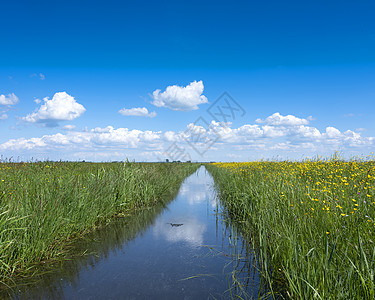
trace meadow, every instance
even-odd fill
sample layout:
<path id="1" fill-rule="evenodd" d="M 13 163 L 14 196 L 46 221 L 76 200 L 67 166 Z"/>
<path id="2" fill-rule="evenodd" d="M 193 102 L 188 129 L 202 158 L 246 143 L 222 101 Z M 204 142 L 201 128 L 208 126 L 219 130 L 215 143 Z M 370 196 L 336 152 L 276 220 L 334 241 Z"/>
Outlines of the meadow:
<path id="1" fill-rule="evenodd" d="M 184 163 L 96 163 L 74 162 L 45 162 L 24 163 L 0 162 L 0 283 L 7 284 L 12 282 L 15 278 L 32 276 L 38 265 L 69 257 L 69 244 L 95 228 L 106 225 L 115 217 L 125 217 L 132 214 L 137 210 L 152 207 L 171 199 L 184 179 L 198 168 L 198 164 Z"/>
<path id="2" fill-rule="evenodd" d="M 276 162 L 262 161 L 243 163 L 215 163 L 205 166 L 214 177 L 221 201 L 228 211 L 228 217 L 238 223 L 246 239 L 251 242 L 257 255 L 257 266 L 262 275 L 264 286 L 263 297 L 271 296 L 296 299 L 374 299 L 375 295 L 374 277 L 375 265 L 375 162 L 373 158 L 343 160 L 336 155 L 329 159 L 306 160 L 301 162 L 283 161 Z"/>

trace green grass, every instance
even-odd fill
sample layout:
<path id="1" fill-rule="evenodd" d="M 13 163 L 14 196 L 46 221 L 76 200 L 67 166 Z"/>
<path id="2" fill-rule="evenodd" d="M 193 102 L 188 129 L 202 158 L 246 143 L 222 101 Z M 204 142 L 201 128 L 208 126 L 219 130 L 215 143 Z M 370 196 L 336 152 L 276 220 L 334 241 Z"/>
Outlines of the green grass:
<path id="1" fill-rule="evenodd" d="M 73 240 L 99 226 L 103 226 L 116 216 L 124 216 L 138 209 L 154 206 L 174 194 L 178 189 L 184 178 L 199 168 L 197 164 L 149 163 L 83 163 L 61 162 L 13 163 L 0 163 L 0 282 L 8 283 L 18 276 L 30 276 L 38 263 L 51 260 L 69 255 L 67 245 Z"/>
<path id="2" fill-rule="evenodd" d="M 355 161 L 347 162 L 334 159 L 330 161 L 282 162 L 265 162 L 221 164 L 214 164 L 206 166 L 214 178 L 222 201 L 230 218 L 239 224 L 245 238 L 252 243 L 257 255 L 257 265 L 265 283 L 263 295 L 272 294 L 282 297 L 296 299 L 374 299 L 375 295 L 374 277 L 375 273 L 375 248 L 374 244 L 375 224 L 375 161 Z"/>

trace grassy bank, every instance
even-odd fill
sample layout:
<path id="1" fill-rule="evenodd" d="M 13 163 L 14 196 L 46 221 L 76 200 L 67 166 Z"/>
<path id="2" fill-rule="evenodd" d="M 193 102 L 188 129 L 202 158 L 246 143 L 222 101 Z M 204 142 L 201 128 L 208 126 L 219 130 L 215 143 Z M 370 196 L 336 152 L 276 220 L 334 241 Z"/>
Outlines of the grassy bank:
<path id="1" fill-rule="evenodd" d="M 374 299 L 375 248 L 374 244 L 375 224 L 375 160 L 347 162 L 334 158 L 326 161 L 284 162 L 264 162 L 213 164 L 206 166 L 215 179 L 221 198 L 231 218 L 236 220 L 241 226 L 245 236 L 252 241 L 257 253 L 258 265 L 270 289 L 280 287 L 274 293 L 288 298 L 299 299 Z"/>
<path id="2" fill-rule="evenodd" d="M 73 239 L 98 226 L 104 225 L 117 215 L 125 215 L 137 209 L 155 205 L 177 191 L 184 178 L 196 170 L 198 165 L 194 164 L 140 163 L 83 163 L 61 162 L 41 162 L 37 163 L 0 163 L 0 282 L 7 283 L 16 275 L 30 275 L 33 270 L 33 265 L 63 256 L 67 254 L 66 245 Z"/>
<path id="3" fill-rule="evenodd" d="M 113 218 L 111 222 L 108 226 L 103 226 L 86 234 L 83 238 L 77 239 L 69 246 L 69 259 L 52 261 L 38 269 L 33 276 L 29 276 L 25 279 L 17 278 L 17 286 L 11 289 L 0 289 L 0 299 L 65 299 L 64 294 L 56 288 L 56 284 L 63 278 L 64 284 L 70 286 L 78 286 L 82 270 L 89 269 L 100 260 L 108 258 L 112 252 L 124 248 L 124 245 L 131 244 L 135 238 L 144 234 L 162 212 L 166 210 L 165 204 L 172 198 L 166 198 L 166 203 L 160 203 L 144 209 L 139 209 L 134 211 L 128 216 L 124 218 Z"/>

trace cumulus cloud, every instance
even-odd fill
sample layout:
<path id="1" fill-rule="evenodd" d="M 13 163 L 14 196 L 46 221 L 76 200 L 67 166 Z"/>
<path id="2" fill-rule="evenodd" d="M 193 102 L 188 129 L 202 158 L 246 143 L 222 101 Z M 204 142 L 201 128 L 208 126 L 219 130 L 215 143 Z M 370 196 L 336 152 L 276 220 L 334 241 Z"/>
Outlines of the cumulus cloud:
<path id="1" fill-rule="evenodd" d="M 158 147 L 154 144 L 161 140 L 165 140 L 165 136 L 162 132 L 158 132 L 135 130 L 130 130 L 127 128 L 120 128 L 116 129 L 112 126 L 108 126 L 103 128 L 98 127 L 87 131 L 69 131 L 68 133 L 64 134 L 59 133 L 51 135 L 45 135 L 41 137 L 28 139 L 22 138 L 16 139 L 12 139 L 0 145 L 0 150 L 20 150 L 24 149 L 28 150 L 33 149 L 51 149 L 68 146 L 69 149 L 93 149 L 105 147 L 135 148 L 140 147 Z"/>
<path id="2" fill-rule="evenodd" d="M 296 117 L 292 115 L 289 115 L 283 116 L 279 113 L 277 112 L 272 115 L 266 118 L 265 120 L 259 119 L 256 120 L 256 123 L 264 123 L 268 125 L 273 125 L 280 126 L 278 125 L 288 126 L 303 125 L 307 125 L 312 118 L 311 116 L 306 119 Z"/>
<path id="3" fill-rule="evenodd" d="M 127 128 L 101 127 L 79 131 L 74 129 L 72 125 L 67 125 L 64 129 L 69 130 L 64 134 L 59 133 L 51 135 L 45 135 L 41 137 L 12 139 L 0 145 L 0 153 L 5 154 L 7 150 L 11 155 L 25 151 L 32 154 L 43 151 L 50 153 L 101 153 L 123 153 L 127 154 L 133 151 L 134 157 L 139 159 L 141 153 L 146 153 L 156 160 L 160 157 L 165 159 L 169 149 L 181 149 L 198 160 L 202 159 L 193 148 L 197 149 L 202 153 L 209 144 L 209 153 L 206 159 L 211 159 L 213 155 L 220 155 L 226 158 L 228 154 L 239 155 L 246 155 L 244 159 L 249 159 L 249 155 L 258 154 L 254 159 L 264 157 L 271 152 L 270 157 L 281 154 L 299 153 L 300 157 L 303 155 L 332 153 L 337 149 L 350 153 L 363 153 L 375 147 L 375 137 L 364 137 L 360 132 L 356 132 L 352 130 L 341 131 L 333 126 L 329 126 L 321 130 L 312 126 L 304 125 L 291 125 L 247 124 L 234 128 L 231 123 L 223 123 L 212 121 L 205 126 L 192 123 L 187 125 L 185 131 L 165 131 L 131 130 Z M 174 148 L 170 145 L 179 146 Z"/>
<path id="4" fill-rule="evenodd" d="M 120 114 L 124 116 L 133 116 L 148 117 L 152 118 L 156 116 L 156 112 L 151 112 L 149 113 L 148 109 L 144 107 L 140 108 L 133 108 L 129 109 L 123 108 L 120 110 L 119 111 Z"/>
<path id="5" fill-rule="evenodd" d="M 168 86 L 165 91 L 161 93 L 160 89 L 155 90 L 152 95 L 153 100 L 152 104 L 158 107 L 165 107 L 177 111 L 189 111 L 198 109 L 198 105 L 203 104 L 208 102 L 207 98 L 203 95 L 204 86 L 202 81 L 194 81 L 185 87 L 177 86 L 179 85 Z"/>
<path id="6" fill-rule="evenodd" d="M 83 114 L 86 110 L 83 106 L 77 102 L 74 98 L 65 92 L 60 92 L 55 94 L 51 100 L 48 98 L 44 98 L 44 104 L 40 105 L 42 106 L 34 112 L 26 116 L 20 119 L 31 123 L 43 123 L 47 125 L 54 126 L 60 121 L 70 121 L 77 118 Z"/>
<path id="7" fill-rule="evenodd" d="M 6 120 L 8 117 L 8 115 L 4 113 L 2 114 L 0 114 L 0 120 Z"/>
<path id="8" fill-rule="evenodd" d="M 325 134 L 327 138 L 331 139 L 335 139 L 341 136 L 342 135 L 341 132 L 337 129 L 333 127 L 328 127 L 326 128 L 326 132 Z"/>
<path id="9" fill-rule="evenodd" d="M 192 143 L 198 139 L 203 145 L 207 145 L 211 140 L 218 144 L 233 144 L 242 145 L 241 149 L 249 149 L 260 148 L 255 145 L 262 145 L 263 148 L 276 149 L 287 149 L 294 150 L 298 148 L 308 149 L 307 145 L 314 145 L 333 150 L 337 147 L 352 147 L 356 148 L 363 147 L 369 147 L 374 145 L 375 139 L 372 137 L 364 137 L 358 132 L 348 130 L 342 133 L 335 127 L 329 126 L 322 132 L 318 129 L 314 127 L 305 125 L 308 120 L 299 118 L 291 115 L 285 116 L 276 113 L 262 121 L 263 125 L 257 124 L 246 124 L 237 128 L 233 128 L 231 123 L 222 124 L 218 122 L 212 121 L 209 126 L 203 127 L 192 123 L 187 126 L 187 130 L 179 135 Z"/>
<path id="10" fill-rule="evenodd" d="M 11 93 L 6 96 L 7 95 L 0 95 L 0 105 L 3 105 L 8 106 L 17 104 L 19 102 L 19 98 L 13 93 Z"/>
<path id="11" fill-rule="evenodd" d="M 322 135 L 318 129 L 314 127 L 309 126 L 299 125 L 300 126 L 295 126 L 291 128 L 289 128 L 289 136 L 293 136 L 296 138 L 297 138 L 318 139 L 322 137 Z"/>

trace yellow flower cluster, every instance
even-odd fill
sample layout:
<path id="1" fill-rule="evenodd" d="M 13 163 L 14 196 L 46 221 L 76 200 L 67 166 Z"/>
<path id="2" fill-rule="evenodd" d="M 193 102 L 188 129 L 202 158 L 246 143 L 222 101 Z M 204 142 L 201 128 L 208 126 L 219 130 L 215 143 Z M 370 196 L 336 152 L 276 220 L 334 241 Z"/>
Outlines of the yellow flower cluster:
<path id="1" fill-rule="evenodd" d="M 212 163 L 217 167 L 227 169 L 236 176 L 240 176 L 245 180 L 249 181 L 253 180 L 262 181 L 272 186 L 278 196 L 288 202 L 290 209 L 302 209 L 305 215 L 311 215 L 315 213 L 319 210 L 329 214 L 335 214 L 341 217 L 346 217 L 357 214 L 361 211 L 363 216 L 367 221 L 375 224 L 375 160 L 371 159 L 359 159 L 347 161 L 335 158 L 328 160 L 306 160 L 302 162 L 283 161 L 279 162 L 263 161 L 236 163 Z"/>

